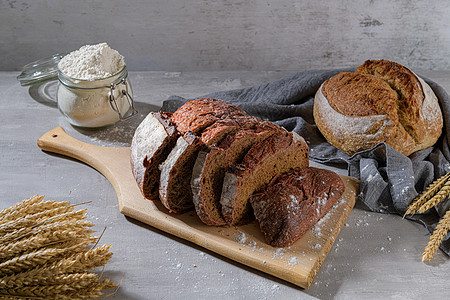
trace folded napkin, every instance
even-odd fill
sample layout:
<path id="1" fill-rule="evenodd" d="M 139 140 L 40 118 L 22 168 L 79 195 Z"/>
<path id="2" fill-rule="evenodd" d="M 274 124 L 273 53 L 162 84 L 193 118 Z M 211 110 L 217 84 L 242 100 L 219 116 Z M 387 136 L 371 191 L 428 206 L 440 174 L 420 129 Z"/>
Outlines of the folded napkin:
<path id="1" fill-rule="evenodd" d="M 395 213 L 403 215 L 411 201 L 434 180 L 450 171 L 450 151 L 448 143 L 449 137 L 449 123 L 445 123 L 442 136 L 434 146 L 417 152 L 407 157 L 393 149 L 389 145 L 382 143 L 369 150 L 358 152 L 351 157 L 328 143 L 314 124 L 313 111 L 314 95 L 324 81 L 343 71 L 354 71 L 354 69 L 336 69 L 334 70 L 319 70 L 299 72 L 281 79 L 260 85 L 246 88 L 217 92 L 202 96 L 224 100 L 234 103 L 250 114 L 271 121 L 284 127 L 289 131 L 294 131 L 304 137 L 310 148 L 310 159 L 317 162 L 330 165 L 347 167 L 349 176 L 355 177 L 361 180 L 361 191 L 359 198 L 371 211 L 383 213 Z M 440 219 L 450 207 L 450 201 L 446 200 L 424 214 L 417 214 L 406 218 L 422 223 L 431 233 Z M 439 99 L 445 121 L 450 119 L 450 97 L 443 88 L 434 82 L 419 75 L 429 84 Z M 177 96 L 172 96 L 163 103 L 162 110 L 172 112 L 188 100 Z M 450 234 L 442 244 L 441 249 L 450 256 Z"/>

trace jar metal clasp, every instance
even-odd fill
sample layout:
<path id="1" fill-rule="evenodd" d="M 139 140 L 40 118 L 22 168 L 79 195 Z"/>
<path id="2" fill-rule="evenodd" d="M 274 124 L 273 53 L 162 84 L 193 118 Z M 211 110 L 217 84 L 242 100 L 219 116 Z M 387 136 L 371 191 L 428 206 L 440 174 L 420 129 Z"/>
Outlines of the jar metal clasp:
<path id="1" fill-rule="evenodd" d="M 125 120 L 137 114 L 139 112 L 135 109 L 134 105 L 134 101 L 133 98 L 129 92 L 128 89 L 128 84 L 126 79 L 128 78 L 124 77 L 122 80 L 116 83 L 111 83 L 110 87 L 109 96 L 109 100 L 111 107 L 114 111 L 118 113 L 119 117 L 121 120 Z M 127 100 L 131 109 L 131 113 L 127 116 L 125 116 L 123 112 L 121 112 L 115 96 L 114 95 L 114 89 L 121 84 L 122 84 L 126 87 L 120 91 L 121 95 L 126 97 Z"/>

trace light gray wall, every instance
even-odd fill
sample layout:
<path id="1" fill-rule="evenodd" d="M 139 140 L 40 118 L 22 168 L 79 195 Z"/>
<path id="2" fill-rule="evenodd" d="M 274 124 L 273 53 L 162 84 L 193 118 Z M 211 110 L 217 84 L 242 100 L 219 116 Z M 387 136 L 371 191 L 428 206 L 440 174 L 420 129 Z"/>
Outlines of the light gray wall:
<path id="1" fill-rule="evenodd" d="M 26 63 L 59 52 L 76 50 L 83 45 L 105 41 L 124 55 L 130 70 L 157 70 L 176 71 L 199 70 L 301 70 L 319 68 L 330 68 L 357 65 L 370 58 L 384 58 L 394 60 L 413 68 L 436 70 L 450 69 L 450 1 L 444 0 L 431 1 L 427 0 L 410 1 L 406 0 L 323 1 L 287 0 L 230 0 L 226 1 L 200 0 L 185 1 L 181 0 L 81 1 L 34 0 L 24 1 L 0 0 L 0 70 L 18 70 Z"/>

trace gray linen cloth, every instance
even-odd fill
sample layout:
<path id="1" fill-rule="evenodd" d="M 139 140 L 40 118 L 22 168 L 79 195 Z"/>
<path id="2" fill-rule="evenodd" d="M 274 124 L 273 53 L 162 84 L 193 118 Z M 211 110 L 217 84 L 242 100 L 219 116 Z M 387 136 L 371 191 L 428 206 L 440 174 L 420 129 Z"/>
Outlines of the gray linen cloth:
<path id="1" fill-rule="evenodd" d="M 450 151 L 448 143 L 449 135 L 448 121 L 450 116 L 450 98 L 444 89 L 436 83 L 421 76 L 433 89 L 439 100 L 443 113 L 445 125 L 441 137 L 435 146 L 419 151 L 407 157 L 398 152 L 385 143 L 380 144 L 369 150 L 359 152 L 350 157 L 328 143 L 314 124 L 313 111 L 314 95 L 324 81 L 343 71 L 354 71 L 353 67 L 348 69 L 320 70 L 299 72 L 271 82 L 256 86 L 240 89 L 217 92 L 201 96 L 225 100 L 234 103 L 250 114 L 271 121 L 299 134 L 306 140 L 310 148 L 310 159 L 320 163 L 348 168 L 348 175 L 361 179 L 361 192 L 358 198 L 372 211 L 382 213 L 395 213 L 403 215 L 407 207 L 416 195 L 421 192 L 434 180 L 450 171 Z M 447 198 L 436 207 L 423 214 L 406 217 L 421 223 L 432 233 L 440 218 L 450 206 L 450 202 Z M 188 100 L 177 96 L 172 96 L 163 103 L 161 110 L 172 112 Z M 450 233 L 441 245 L 441 249 L 450 256 Z"/>

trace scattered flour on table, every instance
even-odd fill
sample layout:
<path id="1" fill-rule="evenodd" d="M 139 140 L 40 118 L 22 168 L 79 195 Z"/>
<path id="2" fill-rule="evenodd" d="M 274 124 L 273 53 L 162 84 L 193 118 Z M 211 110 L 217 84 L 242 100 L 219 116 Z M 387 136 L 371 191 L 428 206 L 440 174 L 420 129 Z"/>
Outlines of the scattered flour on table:
<path id="1" fill-rule="evenodd" d="M 239 244 L 245 244 L 247 240 L 247 235 L 243 232 L 239 232 L 235 239 Z"/>

